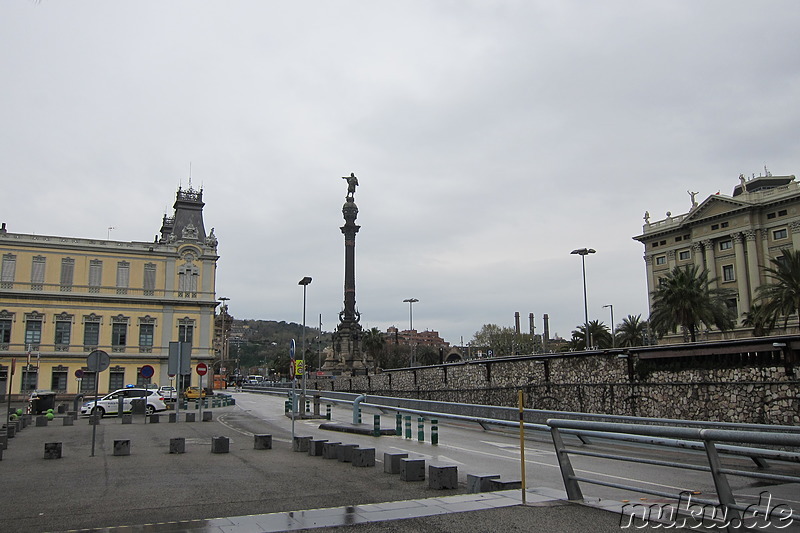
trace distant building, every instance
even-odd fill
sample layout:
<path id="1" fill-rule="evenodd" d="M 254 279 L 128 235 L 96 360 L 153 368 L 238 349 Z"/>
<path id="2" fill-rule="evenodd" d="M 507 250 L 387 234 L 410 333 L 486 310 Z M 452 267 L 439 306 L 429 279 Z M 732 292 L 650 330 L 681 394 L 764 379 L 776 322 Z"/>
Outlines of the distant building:
<path id="1" fill-rule="evenodd" d="M 101 394 L 130 384 L 170 384 L 167 366 L 169 342 L 176 341 L 191 342 L 193 364 L 202 361 L 212 362 L 214 355 L 215 278 L 217 258 L 217 241 L 213 229 L 207 233 L 204 228 L 202 192 L 190 188 L 178 189 L 172 217 L 164 216 L 160 233 L 153 242 L 129 242 L 61 236 L 11 233 L 3 222 L 0 235 L 0 396 L 7 391 L 11 365 L 14 358 L 13 393 L 26 393 L 35 389 L 50 389 L 59 393 L 94 393 L 96 380 Z M 107 352 L 111 360 L 110 368 L 97 376 L 87 368 L 87 355 L 97 349 Z M 156 372 L 151 379 L 142 378 L 140 371 L 144 365 L 152 365 Z M 185 378 L 184 386 L 198 377 L 194 372 Z M 80 383 L 75 372 L 79 370 L 84 371 Z"/>
<path id="2" fill-rule="evenodd" d="M 393 326 L 388 328 L 384 335 L 388 343 L 395 343 L 399 345 L 416 346 L 448 347 L 450 344 L 440 337 L 438 331 L 428 330 L 424 331 L 410 330 L 405 330 L 401 331 L 397 328 Z"/>
<path id="3" fill-rule="evenodd" d="M 658 286 L 659 280 L 675 267 L 693 264 L 710 272 L 710 278 L 717 278 L 716 286 L 735 290 L 736 295 L 728 301 L 728 305 L 738 318 L 737 329 L 724 335 L 718 331 L 700 332 L 702 340 L 751 335 L 751 329 L 741 327 L 741 320 L 756 300 L 758 287 L 768 281 L 763 268 L 772 266 L 771 260 L 780 257 L 784 249 L 800 250 L 800 186 L 793 176 L 774 176 L 767 172 L 764 176 L 753 177 L 749 180 L 741 176 L 730 197 L 716 192 L 698 204 L 695 200 L 696 193 L 689 191 L 691 206 L 687 213 L 674 215 L 668 212 L 666 219 L 651 221 L 648 212 L 644 217 L 643 233 L 633 238 L 644 245 L 648 295 Z M 796 332 L 796 321 L 790 321 L 790 332 Z M 652 312 L 652 297 L 648 298 Z"/>

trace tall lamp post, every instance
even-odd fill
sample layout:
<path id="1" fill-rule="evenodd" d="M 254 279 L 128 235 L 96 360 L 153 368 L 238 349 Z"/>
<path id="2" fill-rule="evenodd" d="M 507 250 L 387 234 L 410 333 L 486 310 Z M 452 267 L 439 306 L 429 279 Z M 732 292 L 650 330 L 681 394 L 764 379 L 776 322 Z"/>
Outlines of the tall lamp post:
<path id="1" fill-rule="evenodd" d="M 227 312 L 228 309 L 227 302 L 231 299 L 226 297 L 217 298 L 222 302 L 221 311 L 222 342 L 220 353 L 220 375 L 222 366 L 227 358 L 227 340 L 226 336 Z M 212 391 L 215 379 L 212 375 Z M 226 385 L 227 387 L 227 380 Z"/>
<path id="2" fill-rule="evenodd" d="M 409 303 L 409 334 L 413 336 L 413 304 L 419 301 L 418 299 L 414 298 L 410 298 L 402 301 L 405 303 Z M 413 337 L 411 343 L 411 359 L 410 361 L 412 367 L 414 363 L 414 348 Z"/>
<path id="3" fill-rule="evenodd" d="M 589 327 L 588 318 L 588 305 L 586 283 L 585 258 L 588 254 L 596 253 L 596 250 L 589 248 L 582 248 L 571 251 L 571 254 L 576 254 L 581 256 L 582 263 L 583 283 L 584 304 L 585 326 L 586 350 L 590 349 Z"/>
<path id="4" fill-rule="evenodd" d="M 613 304 L 607 304 L 609 305 L 604 305 L 601 307 L 606 308 L 610 308 L 611 322 L 612 347 L 613 348 L 615 348 L 615 328 L 614 321 Z"/>
<path id="5" fill-rule="evenodd" d="M 302 347 L 303 374 L 302 383 L 302 392 L 301 401 L 303 406 L 305 405 L 306 389 L 306 382 L 307 368 L 305 356 L 306 356 L 305 338 L 306 332 L 306 293 L 307 287 L 311 282 L 313 278 L 306 276 L 300 280 L 298 284 L 303 286 L 303 314 Z"/>

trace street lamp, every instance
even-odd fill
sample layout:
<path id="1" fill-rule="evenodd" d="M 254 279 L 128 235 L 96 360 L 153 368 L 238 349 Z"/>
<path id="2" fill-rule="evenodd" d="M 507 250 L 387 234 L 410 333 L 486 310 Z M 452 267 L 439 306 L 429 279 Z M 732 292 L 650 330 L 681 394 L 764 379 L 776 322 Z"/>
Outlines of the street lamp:
<path id="1" fill-rule="evenodd" d="M 306 381 L 307 367 L 305 357 L 306 353 L 305 348 L 306 320 L 306 293 L 307 287 L 311 282 L 313 278 L 306 276 L 300 280 L 298 284 L 303 286 L 303 314 L 302 347 L 303 374 L 302 385 L 302 395 L 301 399 L 302 405 L 304 405 L 306 393 Z"/>
<path id="2" fill-rule="evenodd" d="M 610 308 L 611 320 L 611 326 L 612 344 L 612 348 L 615 348 L 615 328 L 614 321 L 613 304 L 607 304 L 609 305 L 604 305 L 601 307 L 606 308 Z"/>
<path id="3" fill-rule="evenodd" d="M 588 320 L 588 305 L 586 285 L 585 262 L 585 255 L 596 253 L 596 250 L 589 248 L 582 248 L 571 251 L 571 254 L 576 254 L 581 256 L 582 262 L 583 283 L 585 324 L 586 350 L 590 349 L 589 327 Z"/>
<path id="4" fill-rule="evenodd" d="M 222 342 L 220 353 L 220 374 L 222 366 L 227 358 L 226 326 L 227 320 L 227 302 L 231 299 L 226 297 L 217 298 L 222 302 L 221 311 Z M 212 375 L 212 390 L 215 379 Z M 227 379 L 226 381 L 226 388 L 227 386 Z"/>
<path id="5" fill-rule="evenodd" d="M 405 303 L 409 303 L 409 335 L 413 335 L 413 304 L 419 301 L 418 299 L 414 298 L 410 298 L 402 301 Z M 411 342 L 411 367 L 414 363 L 414 349 L 413 336 Z"/>

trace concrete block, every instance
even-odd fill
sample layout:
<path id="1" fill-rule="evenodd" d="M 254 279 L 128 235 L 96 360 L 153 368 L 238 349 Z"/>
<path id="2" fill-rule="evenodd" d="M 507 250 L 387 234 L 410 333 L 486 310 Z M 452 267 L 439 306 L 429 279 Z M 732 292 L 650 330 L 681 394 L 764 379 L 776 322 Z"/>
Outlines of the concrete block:
<path id="1" fill-rule="evenodd" d="M 149 416 L 149 421 L 151 424 L 154 423 L 159 423 L 160 421 L 160 415 L 154 413 Z"/>
<path id="2" fill-rule="evenodd" d="M 16 434 L 16 424 L 9 424 L 6 429 L 6 434 L 7 438 L 14 438 Z"/>
<path id="3" fill-rule="evenodd" d="M 38 427 L 46 427 L 48 424 L 48 420 L 46 416 L 37 416 L 35 420 L 35 426 Z"/>
<path id="4" fill-rule="evenodd" d="M 78 420 L 79 416 L 79 412 L 77 411 L 68 411 L 67 414 L 68 417 L 72 417 L 74 421 L 75 420 Z"/>
<path id="5" fill-rule="evenodd" d="M 384 472 L 391 474 L 399 474 L 401 466 L 401 460 L 409 457 L 407 453 L 392 453 L 384 452 Z"/>
<path id="6" fill-rule="evenodd" d="M 74 424 L 74 418 L 71 416 L 67 416 L 62 419 L 63 421 L 63 426 L 73 426 Z"/>
<path id="7" fill-rule="evenodd" d="M 4 432 L 0 434 L 0 450 L 2 450 L 7 449 L 8 445 L 8 438 L 7 434 Z"/>
<path id="8" fill-rule="evenodd" d="M 173 412 L 174 413 L 169 413 L 168 418 L 168 423 L 176 423 L 177 421 L 177 413 Z"/>
<path id="9" fill-rule="evenodd" d="M 429 465 L 428 470 L 428 488 L 437 490 L 450 489 L 456 489 L 458 486 L 458 475 L 457 466 L 451 465 L 444 466 L 440 465 Z"/>
<path id="10" fill-rule="evenodd" d="M 309 441 L 308 454 L 310 456 L 322 456 L 323 452 L 323 445 L 328 439 L 313 439 Z"/>
<path id="11" fill-rule="evenodd" d="M 374 467 L 376 462 L 375 459 L 375 448 L 357 448 L 352 451 L 352 465 L 355 467 Z"/>
<path id="12" fill-rule="evenodd" d="M 22 426 L 23 429 L 33 424 L 33 415 L 31 414 L 23 414 L 20 420 L 21 420 Z"/>
<path id="13" fill-rule="evenodd" d="M 293 440 L 293 445 L 292 450 L 295 452 L 308 452 L 309 443 L 313 437 L 309 436 L 295 436 Z"/>
<path id="14" fill-rule="evenodd" d="M 188 412 L 186 413 L 185 414 L 185 422 L 195 422 L 196 416 L 196 414 L 194 413 Z"/>
<path id="15" fill-rule="evenodd" d="M 323 442 L 323 451 L 322 455 L 324 459 L 338 459 L 338 447 L 342 444 L 339 442 Z"/>
<path id="16" fill-rule="evenodd" d="M 51 442 L 49 443 L 45 443 L 44 448 L 44 459 L 58 459 L 62 458 L 62 442 Z"/>
<path id="17" fill-rule="evenodd" d="M 522 484 L 521 480 L 516 480 L 502 481 L 498 479 L 488 480 L 489 491 L 497 491 L 517 489 L 521 489 Z"/>
<path id="18" fill-rule="evenodd" d="M 259 450 L 263 450 L 272 449 L 272 435 L 268 434 L 263 434 L 259 435 L 254 435 L 254 449 Z"/>
<path id="19" fill-rule="evenodd" d="M 404 458 L 400 460 L 400 479 L 403 481 L 425 481 L 425 459 L 412 459 Z"/>
<path id="20" fill-rule="evenodd" d="M 122 424 L 132 424 L 133 420 L 133 415 L 129 413 L 127 413 L 122 415 Z"/>
<path id="21" fill-rule="evenodd" d="M 170 438 L 169 453 L 172 454 L 180 454 L 185 453 L 185 438 L 181 437 L 176 438 Z"/>
<path id="22" fill-rule="evenodd" d="M 486 492 L 491 490 L 489 482 L 491 480 L 498 480 L 501 476 L 498 474 L 467 474 L 467 493 L 477 493 Z"/>
<path id="23" fill-rule="evenodd" d="M 100 424 L 101 418 L 100 416 L 94 415 L 90 415 L 88 419 L 89 421 L 89 425 L 96 425 Z"/>
<path id="24" fill-rule="evenodd" d="M 212 444 L 211 453 L 229 453 L 229 438 L 222 436 L 220 437 L 212 437 Z"/>
<path id="25" fill-rule="evenodd" d="M 114 440 L 113 451 L 113 456 L 126 456 L 130 455 L 130 440 L 126 439 L 119 440 Z"/>
<path id="26" fill-rule="evenodd" d="M 352 462 L 353 454 L 353 450 L 359 446 L 356 444 L 340 444 L 337 448 L 337 458 L 339 462 Z"/>
<path id="27" fill-rule="evenodd" d="M 204 422 L 208 422 L 212 421 L 213 413 L 212 411 L 203 411 L 202 415 L 202 421 Z"/>

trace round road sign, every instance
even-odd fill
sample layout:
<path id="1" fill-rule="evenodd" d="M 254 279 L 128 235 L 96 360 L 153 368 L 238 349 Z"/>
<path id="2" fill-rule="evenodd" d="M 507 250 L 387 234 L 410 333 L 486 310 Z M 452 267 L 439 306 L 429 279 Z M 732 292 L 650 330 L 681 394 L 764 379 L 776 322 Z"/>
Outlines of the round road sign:
<path id="1" fill-rule="evenodd" d="M 89 371 L 96 372 L 101 372 L 107 369 L 110 365 L 110 357 L 104 350 L 93 350 L 87 358 L 87 366 Z"/>
<path id="2" fill-rule="evenodd" d="M 207 364 L 202 362 L 197 364 L 196 369 L 196 373 L 201 376 L 206 375 L 208 368 Z"/>
<path id="3" fill-rule="evenodd" d="M 154 374 L 154 368 L 150 365 L 145 365 L 141 367 L 140 372 L 141 376 L 145 378 L 151 378 Z"/>
<path id="4" fill-rule="evenodd" d="M 294 339 L 291 339 L 290 348 L 290 359 L 294 359 L 295 358 L 296 344 Z"/>
<path id="5" fill-rule="evenodd" d="M 75 377 L 79 379 L 84 377 L 84 371 L 81 369 L 77 369 L 74 373 Z"/>

